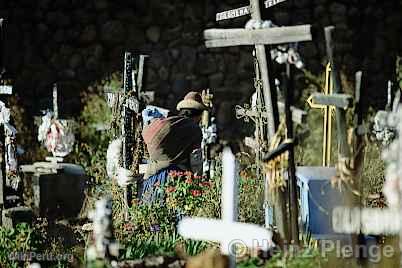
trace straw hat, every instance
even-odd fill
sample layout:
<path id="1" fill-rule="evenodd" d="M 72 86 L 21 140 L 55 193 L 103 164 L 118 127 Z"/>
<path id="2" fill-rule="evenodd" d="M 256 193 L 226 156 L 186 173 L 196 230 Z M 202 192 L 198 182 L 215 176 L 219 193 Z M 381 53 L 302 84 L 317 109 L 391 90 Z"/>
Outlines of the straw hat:
<path id="1" fill-rule="evenodd" d="M 208 108 L 208 107 L 204 105 L 201 94 L 197 92 L 191 91 L 193 92 L 189 92 L 184 98 L 184 99 L 180 101 L 177 105 L 177 110 L 179 111 L 183 109 L 205 110 L 209 109 Z"/>

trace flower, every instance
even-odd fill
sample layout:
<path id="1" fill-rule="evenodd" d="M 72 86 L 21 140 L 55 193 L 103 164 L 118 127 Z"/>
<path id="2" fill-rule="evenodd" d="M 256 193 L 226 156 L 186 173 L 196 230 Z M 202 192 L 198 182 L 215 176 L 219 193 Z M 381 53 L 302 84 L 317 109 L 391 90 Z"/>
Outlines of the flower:
<path id="1" fill-rule="evenodd" d="M 185 183 L 191 184 L 193 181 L 191 178 L 187 178 L 185 181 Z"/>
<path id="2" fill-rule="evenodd" d="M 176 188 L 172 186 L 168 186 L 170 187 L 167 187 L 166 192 L 171 193 L 176 191 Z"/>
<path id="3" fill-rule="evenodd" d="M 203 182 L 202 183 L 201 181 L 200 186 L 207 187 L 211 187 L 211 182 L 207 181 Z"/>
<path id="4" fill-rule="evenodd" d="M 191 190 L 191 194 L 195 197 L 198 197 L 202 195 L 202 191 L 200 190 Z"/>

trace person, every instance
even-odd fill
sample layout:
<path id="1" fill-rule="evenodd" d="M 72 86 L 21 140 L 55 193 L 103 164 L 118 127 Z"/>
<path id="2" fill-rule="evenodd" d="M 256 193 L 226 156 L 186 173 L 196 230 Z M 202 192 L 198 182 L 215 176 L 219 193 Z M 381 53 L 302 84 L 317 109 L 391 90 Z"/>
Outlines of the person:
<path id="1" fill-rule="evenodd" d="M 170 171 L 191 171 L 191 155 L 193 151 L 201 146 L 202 138 L 202 132 L 199 123 L 201 120 L 203 111 L 208 109 L 204 104 L 200 93 L 192 91 L 187 94 L 177 105 L 178 115 L 164 118 L 156 118 L 148 125 L 144 127 L 142 134 L 145 143 L 149 154 L 149 161 L 140 192 L 140 200 L 144 203 L 149 203 L 154 201 L 161 200 L 163 195 L 160 190 L 162 185 L 168 181 Z"/>

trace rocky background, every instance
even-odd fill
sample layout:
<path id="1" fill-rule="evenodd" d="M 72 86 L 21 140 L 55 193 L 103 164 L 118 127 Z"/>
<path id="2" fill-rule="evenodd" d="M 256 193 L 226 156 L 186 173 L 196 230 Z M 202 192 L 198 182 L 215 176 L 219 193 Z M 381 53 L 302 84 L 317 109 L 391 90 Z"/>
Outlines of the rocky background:
<path id="1" fill-rule="evenodd" d="M 190 89 L 211 88 L 216 97 L 215 101 L 219 124 L 229 133 L 236 134 L 233 113 L 233 106 L 247 101 L 253 92 L 253 61 L 250 47 L 206 50 L 203 44 L 202 33 L 204 29 L 214 27 L 244 27 L 246 17 L 219 23 L 215 23 L 215 13 L 246 5 L 246 0 L 100 0 L 39 0 L 35 1 L 21 0 L 0 0 L 0 17 L 7 19 L 5 64 L 9 77 L 13 79 L 15 89 L 27 110 L 32 114 L 38 114 L 40 110 L 50 106 L 52 83 L 57 82 L 63 99 L 60 108 L 62 114 L 68 116 L 79 113 L 80 103 L 80 93 L 96 82 L 121 69 L 123 64 L 123 53 L 127 50 L 150 55 L 147 65 L 146 88 L 157 92 L 157 104 L 173 109 L 176 102 Z M 402 37 L 401 0 L 289 0 L 263 13 L 265 19 L 269 18 L 279 25 L 313 24 L 315 33 L 314 42 L 301 44 L 299 48 L 309 70 L 316 74 L 324 72 L 325 46 L 322 27 L 332 24 L 339 28 L 336 51 L 346 73 L 351 79 L 356 70 L 364 68 L 366 85 L 364 89 L 369 97 L 367 103 L 380 108 L 384 105 L 386 92 L 386 80 L 393 78 L 396 55 L 400 54 Z"/>

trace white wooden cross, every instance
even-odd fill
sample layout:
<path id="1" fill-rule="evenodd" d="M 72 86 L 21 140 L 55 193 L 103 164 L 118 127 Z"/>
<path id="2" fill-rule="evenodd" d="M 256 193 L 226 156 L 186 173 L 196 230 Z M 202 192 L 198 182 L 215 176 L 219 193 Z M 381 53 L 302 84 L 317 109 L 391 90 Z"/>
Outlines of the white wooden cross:
<path id="1" fill-rule="evenodd" d="M 231 267 L 235 267 L 235 250 L 233 247 L 236 243 L 249 248 L 258 248 L 266 251 L 272 248 L 274 244 L 272 241 L 272 232 L 258 225 L 242 223 L 236 222 L 238 215 L 238 178 L 236 171 L 235 157 L 229 148 L 225 148 L 222 156 L 223 166 L 222 191 L 222 219 L 196 218 L 185 218 L 179 223 L 178 228 L 179 232 L 184 238 L 189 239 L 217 242 L 221 244 L 221 253 L 230 257 L 230 261 Z"/>

